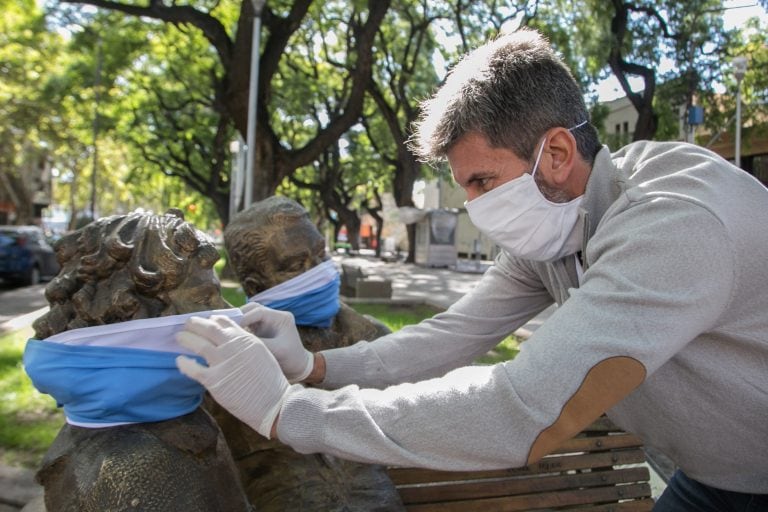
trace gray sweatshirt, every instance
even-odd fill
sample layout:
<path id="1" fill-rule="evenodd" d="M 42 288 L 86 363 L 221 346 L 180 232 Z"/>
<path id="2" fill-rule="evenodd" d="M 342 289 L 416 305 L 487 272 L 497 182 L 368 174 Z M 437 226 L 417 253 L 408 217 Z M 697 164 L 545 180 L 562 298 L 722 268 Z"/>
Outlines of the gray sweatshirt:
<path id="1" fill-rule="evenodd" d="M 670 456 L 689 477 L 720 489 L 768 494 L 768 190 L 755 179 L 704 148 L 680 143 L 638 142 L 611 155 L 606 147 L 597 155 L 581 206 L 584 275 L 579 285 L 574 255 L 551 263 L 524 261 L 502 253 L 473 290 L 442 314 L 379 339 L 323 352 L 328 368 L 323 389 L 293 387 L 282 409 L 277 430 L 279 439 L 302 453 L 324 452 L 359 461 L 454 470 L 471 470 L 522 466 L 541 457 L 606 411 L 610 419 Z M 553 302 L 560 307 L 525 343 L 515 360 L 491 366 L 466 366 Z"/>

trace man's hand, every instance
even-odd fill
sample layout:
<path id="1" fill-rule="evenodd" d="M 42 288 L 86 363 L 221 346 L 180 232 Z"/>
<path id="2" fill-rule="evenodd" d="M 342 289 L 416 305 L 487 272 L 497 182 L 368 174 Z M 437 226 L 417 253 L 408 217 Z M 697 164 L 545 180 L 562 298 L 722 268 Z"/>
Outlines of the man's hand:
<path id="1" fill-rule="evenodd" d="M 288 380 L 292 383 L 300 382 L 307 378 L 314 368 L 314 355 L 303 347 L 296 327 L 293 315 L 289 312 L 274 310 L 256 303 L 249 303 L 242 307 L 243 316 L 242 325 L 246 327 L 259 337 L 275 357 Z"/>
<path id="2" fill-rule="evenodd" d="M 220 405 L 264 436 L 269 438 L 283 403 L 289 391 L 289 384 L 268 348 L 255 336 L 247 332 L 226 316 L 213 316 L 209 318 L 191 317 L 185 324 L 185 328 L 175 336 L 179 344 L 204 358 L 209 366 L 203 366 L 193 359 L 185 356 L 179 356 L 176 361 L 180 371 L 203 385 Z"/>

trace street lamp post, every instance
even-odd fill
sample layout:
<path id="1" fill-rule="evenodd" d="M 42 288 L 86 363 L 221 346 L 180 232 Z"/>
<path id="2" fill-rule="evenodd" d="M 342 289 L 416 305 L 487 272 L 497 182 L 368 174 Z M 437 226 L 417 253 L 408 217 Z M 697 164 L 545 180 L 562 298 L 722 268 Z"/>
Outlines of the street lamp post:
<path id="1" fill-rule="evenodd" d="M 747 57 L 739 56 L 734 58 L 732 62 L 734 69 L 734 75 L 737 81 L 736 98 L 736 116 L 735 139 L 735 147 L 734 162 L 737 167 L 741 167 L 741 83 L 745 75 L 747 67 Z"/>
<path id="2" fill-rule="evenodd" d="M 248 208 L 251 204 L 253 199 L 253 190 L 256 123 L 258 83 L 260 50 L 261 14 L 266 0 L 252 0 L 252 4 L 254 11 L 251 57 L 250 66 L 249 91 L 246 144 L 247 149 L 246 156 L 246 170 L 244 208 Z"/>
<path id="3" fill-rule="evenodd" d="M 100 35 L 97 35 L 96 46 L 96 65 L 94 73 L 94 112 L 92 124 L 92 141 L 93 145 L 92 160 L 91 188 L 90 207 L 91 220 L 96 220 L 96 214 L 97 179 L 98 169 L 98 145 L 99 123 L 99 108 L 103 59 L 102 50 L 102 40 Z"/>

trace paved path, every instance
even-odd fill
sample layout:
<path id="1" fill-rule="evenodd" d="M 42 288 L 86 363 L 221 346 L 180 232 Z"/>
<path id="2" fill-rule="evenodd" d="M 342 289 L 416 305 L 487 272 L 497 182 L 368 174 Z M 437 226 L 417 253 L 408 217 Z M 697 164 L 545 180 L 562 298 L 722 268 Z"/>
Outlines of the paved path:
<path id="1" fill-rule="evenodd" d="M 422 302 L 445 309 L 455 302 L 474 287 L 491 264 L 487 261 L 475 261 L 459 260 L 456 268 L 434 268 L 400 262 L 387 263 L 373 257 L 336 255 L 332 258 L 337 264 L 353 265 L 361 267 L 366 275 L 388 278 L 392 281 L 392 299 L 396 301 Z M 554 309 L 553 307 L 547 309 L 515 332 L 519 337 L 526 338 L 541 325 Z"/>
<path id="2" fill-rule="evenodd" d="M 22 328 L 32 324 L 30 323 L 47 310 L 47 302 L 44 295 L 45 284 L 41 284 L 23 287 L 12 287 L 0 281 L 0 334 Z"/>

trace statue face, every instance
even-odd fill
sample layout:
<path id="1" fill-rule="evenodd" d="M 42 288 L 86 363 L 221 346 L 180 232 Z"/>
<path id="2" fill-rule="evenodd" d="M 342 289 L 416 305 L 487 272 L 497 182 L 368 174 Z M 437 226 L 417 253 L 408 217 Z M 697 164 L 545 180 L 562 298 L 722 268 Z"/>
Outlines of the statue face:
<path id="1" fill-rule="evenodd" d="M 190 272 L 180 286 L 168 292 L 171 308 L 175 310 L 175 314 L 183 314 L 206 310 L 225 309 L 231 307 L 221 296 L 220 289 L 220 284 L 213 270 L 200 268 L 193 272 Z"/>
<path id="2" fill-rule="evenodd" d="M 249 293 L 254 294 L 270 288 L 290 279 L 312 268 L 327 259 L 325 252 L 325 241 L 321 234 L 307 217 L 286 219 L 286 222 L 264 227 L 266 242 L 264 252 L 261 256 L 261 276 L 249 276 L 248 280 L 250 287 L 255 289 Z"/>

